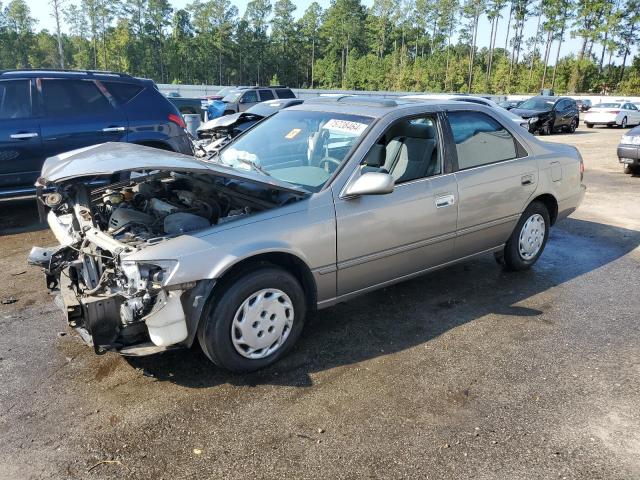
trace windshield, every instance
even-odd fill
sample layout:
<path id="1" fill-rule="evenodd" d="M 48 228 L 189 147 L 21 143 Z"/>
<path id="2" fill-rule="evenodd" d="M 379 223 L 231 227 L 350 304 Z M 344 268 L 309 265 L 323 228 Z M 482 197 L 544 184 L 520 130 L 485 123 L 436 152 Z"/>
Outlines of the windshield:
<path id="1" fill-rule="evenodd" d="M 223 97 L 236 89 L 232 87 L 226 87 L 224 88 L 223 88 L 216 93 L 216 95 Z"/>
<path id="2" fill-rule="evenodd" d="M 313 192 L 319 191 L 332 174 L 345 159 L 351 149 L 372 122 L 372 118 L 368 117 L 327 112 L 295 111 L 285 109 L 266 119 L 223 149 L 220 156 L 220 163 L 241 170 L 254 170 Z"/>
<path id="3" fill-rule="evenodd" d="M 552 108 L 555 102 L 553 101 L 541 98 L 532 98 L 525 101 L 518 106 L 519 109 L 540 110 L 547 110 Z"/>
<path id="4" fill-rule="evenodd" d="M 591 108 L 620 108 L 621 103 L 599 103 L 601 104 L 597 104 Z"/>
<path id="5" fill-rule="evenodd" d="M 222 98 L 222 102 L 232 103 L 236 102 L 239 98 L 242 93 L 242 91 L 237 90 L 233 90 Z"/>

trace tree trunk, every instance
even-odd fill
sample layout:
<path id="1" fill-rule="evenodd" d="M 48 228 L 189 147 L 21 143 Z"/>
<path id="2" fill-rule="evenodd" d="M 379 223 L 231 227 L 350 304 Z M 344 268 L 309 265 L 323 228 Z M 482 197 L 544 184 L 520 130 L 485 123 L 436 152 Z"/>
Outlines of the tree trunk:
<path id="1" fill-rule="evenodd" d="M 554 89 L 557 70 L 557 68 L 559 60 L 561 47 L 562 46 L 565 29 L 565 24 L 563 24 L 561 31 L 557 50 L 553 73 L 552 77 L 551 90 L 553 90 Z"/>
<path id="2" fill-rule="evenodd" d="M 538 39 L 538 38 L 540 34 L 540 26 L 542 14 L 541 10 L 538 18 L 535 37 L 534 38 L 534 42 L 532 50 L 532 54 L 531 59 L 529 71 L 529 85 L 531 82 L 532 76 L 535 57 Z"/>
<path id="3" fill-rule="evenodd" d="M 487 68 L 486 72 L 487 76 L 487 82 L 489 81 L 493 51 L 493 39 L 495 27 L 495 18 L 492 18 L 491 21 L 490 43 L 489 46 L 489 56 L 487 64 Z"/>
<path id="4" fill-rule="evenodd" d="M 58 49 L 60 68 L 63 69 L 65 68 L 64 61 L 64 56 L 62 42 L 62 38 L 61 34 L 59 12 L 60 14 L 60 0 L 52 0 L 54 11 L 54 15 L 56 26 L 56 33 Z"/>
<path id="5" fill-rule="evenodd" d="M 604 59 L 606 51 L 606 46 L 608 38 L 608 34 L 610 33 L 606 29 L 604 39 L 602 45 L 602 50 L 600 59 L 599 64 L 599 73 L 603 72 L 602 71 Z"/>
<path id="6" fill-rule="evenodd" d="M 512 2 L 510 9 L 509 17 L 508 20 L 507 31 L 505 41 L 505 48 L 504 46 L 505 52 L 508 48 L 509 34 L 510 31 L 511 21 L 513 13 L 513 4 Z"/>
<path id="7" fill-rule="evenodd" d="M 312 46 L 311 67 L 311 80 L 310 85 L 311 83 L 311 89 L 315 88 L 314 87 L 314 74 L 315 54 L 315 35 L 312 39 Z"/>
<path id="8" fill-rule="evenodd" d="M 549 30 L 547 36 L 545 52 L 544 61 L 544 67 L 542 79 L 541 84 L 541 90 L 544 89 L 544 85 L 545 83 L 548 65 L 549 56 L 552 42 L 552 30 Z"/>

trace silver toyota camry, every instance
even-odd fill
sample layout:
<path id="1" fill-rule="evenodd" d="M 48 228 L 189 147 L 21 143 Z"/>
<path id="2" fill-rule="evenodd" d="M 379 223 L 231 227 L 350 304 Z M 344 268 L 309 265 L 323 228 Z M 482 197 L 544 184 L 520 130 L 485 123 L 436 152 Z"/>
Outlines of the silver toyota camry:
<path id="1" fill-rule="evenodd" d="M 96 352 L 117 351 L 125 355 L 145 355 L 191 345 L 196 341 L 215 364 L 238 373 L 262 368 L 284 356 L 301 335 L 308 312 L 478 255 L 493 254 L 506 269 L 529 269 L 542 254 L 552 226 L 577 208 L 584 197 L 582 157 L 574 147 L 541 142 L 494 109 L 461 102 L 342 97 L 319 98 L 281 111 L 248 130 L 213 156 L 196 158 L 127 143 L 106 143 L 48 158 L 37 183 L 44 212 L 59 244 L 54 248 L 33 248 L 28 261 L 44 268 L 48 288 L 58 291 L 68 322 Z"/>

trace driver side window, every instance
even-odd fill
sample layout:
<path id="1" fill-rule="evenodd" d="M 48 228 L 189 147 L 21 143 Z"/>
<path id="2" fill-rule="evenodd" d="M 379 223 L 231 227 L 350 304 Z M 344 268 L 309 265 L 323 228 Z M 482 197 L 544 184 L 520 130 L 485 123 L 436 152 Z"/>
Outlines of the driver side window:
<path id="1" fill-rule="evenodd" d="M 400 184 L 423 178 L 434 176 L 442 173 L 442 161 L 440 152 L 435 118 L 430 116 L 402 120 L 393 124 L 377 143 L 384 146 L 384 164 L 377 166 L 377 170 L 389 173 L 394 177 L 396 184 Z"/>

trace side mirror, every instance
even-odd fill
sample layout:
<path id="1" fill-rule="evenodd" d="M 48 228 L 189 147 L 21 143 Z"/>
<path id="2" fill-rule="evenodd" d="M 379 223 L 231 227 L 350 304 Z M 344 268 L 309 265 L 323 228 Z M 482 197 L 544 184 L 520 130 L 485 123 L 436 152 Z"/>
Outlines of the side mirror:
<path id="1" fill-rule="evenodd" d="M 350 197 L 365 195 L 382 195 L 392 193 L 395 186 L 395 180 L 391 174 L 379 172 L 366 172 L 350 184 L 345 191 L 345 196 Z"/>

